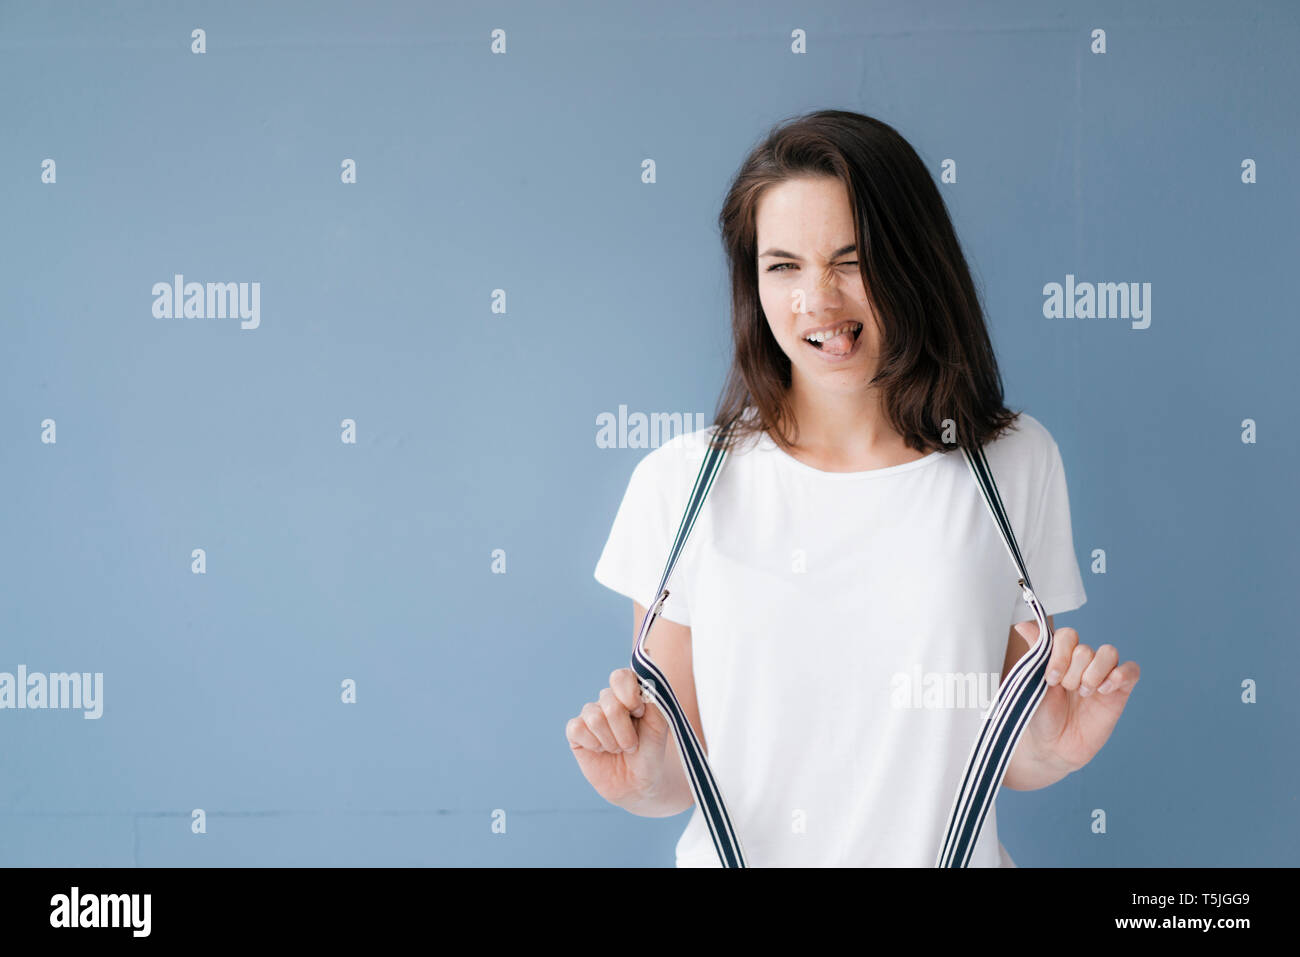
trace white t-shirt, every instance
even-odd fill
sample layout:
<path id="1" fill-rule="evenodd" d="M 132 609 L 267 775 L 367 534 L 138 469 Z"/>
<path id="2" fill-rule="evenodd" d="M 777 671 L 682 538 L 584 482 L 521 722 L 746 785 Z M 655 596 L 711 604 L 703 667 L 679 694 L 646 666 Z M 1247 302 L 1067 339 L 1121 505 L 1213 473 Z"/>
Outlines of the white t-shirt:
<path id="1" fill-rule="evenodd" d="M 662 617 L 691 627 L 695 687 L 707 753 L 750 866 L 934 866 L 954 797 L 985 711 L 997 692 L 1011 624 L 1035 618 L 1016 583 L 1018 575 L 961 450 L 937 451 L 911 463 L 861 472 L 832 474 L 801 463 L 764 434 L 728 452 L 669 584 Z M 1011 431 L 984 448 L 1036 592 L 1049 616 L 1077 608 L 1087 600 L 1073 546 L 1066 480 L 1058 447 L 1043 425 L 1023 412 Z M 594 573 L 596 581 L 649 607 L 705 451 L 713 426 L 668 440 L 637 463 Z M 703 814 L 697 806 L 676 847 L 677 866 L 720 866 Z M 996 805 L 989 811 L 969 866 L 1015 866 L 997 839 Z M 653 659 L 654 629 L 645 645 Z"/>

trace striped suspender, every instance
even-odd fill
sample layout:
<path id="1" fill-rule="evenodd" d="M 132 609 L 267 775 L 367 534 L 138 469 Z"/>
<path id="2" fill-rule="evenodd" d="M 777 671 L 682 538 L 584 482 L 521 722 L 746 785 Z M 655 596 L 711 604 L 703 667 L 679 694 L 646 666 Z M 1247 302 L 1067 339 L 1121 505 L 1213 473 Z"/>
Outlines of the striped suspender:
<path id="1" fill-rule="evenodd" d="M 983 449 L 978 447 L 973 451 L 963 446 L 967 462 L 1001 534 L 1005 546 L 1019 574 L 1018 582 L 1024 599 L 1033 609 L 1039 623 L 1039 635 L 1033 647 L 1018 660 L 1000 686 L 996 698 L 985 715 L 952 806 L 943 844 L 936 863 L 936 867 L 967 867 L 988 811 L 992 807 L 1014 749 L 1046 691 L 1045 674 L 1052 647 L 1053 636 L 1045 611 L 1033 591 L 1029 576 Z"/>
<path id="2" fill-rule="evenodd" d="M 955 797 L 936 867 L 966 867 L 1017 742 L 1046 691 L 1045 673 L 1053 638 L 1043 609 L 1035 595 L 983 450 L 962 449 L 1018 573 L 1024 599 L 1033 607 L 1041 629 L 1035 645 L 1013 666 L 983 722 Z M 709 444 L 674 542 L 654 602 L 645 615 L 634 646 L 632 665 L 641 686 L 643 699 L 658 706 L 672 728 L 687 779 L 708 826 L 722 867 L 747 867 L 741 843 L 700 742 L 663 673 L 644 652 L 643 644 L 669 593 L 666 586 L 726 453 L 720 440 Z"/>
<path id="3" fill-rule="evenodd" d="M 739 837 L 734 828 L 721 793 L 698 738 L 680 706 L 665 676 L 644 653 L 643 644 L 651 626 L 669 593 L 666 587 L 670 576 L 696 520 L 699 511 L 725 456 L 725 450 L 710 442 L 659 585 L 656 599 L 645 616 L 634 647 L 632 665 L 641 685 L 643 700 L 655 702 L 671 725 L 685 772 L 695 797 L 696 806 L 702 809 L 710 830 L 715 848 L 724 867 L 746 867 Z"/>

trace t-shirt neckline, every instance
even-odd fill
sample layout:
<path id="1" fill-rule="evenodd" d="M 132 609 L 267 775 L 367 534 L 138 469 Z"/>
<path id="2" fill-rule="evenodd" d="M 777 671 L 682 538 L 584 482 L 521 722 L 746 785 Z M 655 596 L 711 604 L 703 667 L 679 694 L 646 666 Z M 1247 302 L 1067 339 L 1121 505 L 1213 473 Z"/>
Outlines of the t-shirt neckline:
<path id="1" fill-rule="evenodd" d="M 801 461 L 788 453 L 764 431 L 759 439 L 759 447 L 767 449 L 774 453 L 777 459 L 786 463 L 791 467 L 804 473 L 830 480 L 847 480 L 868 479 L 895 475 L 923 467 L 937 460 L 945 454 L 944 450 L 936 450 L 921 458 L 901 464 L 874 469 L 848 472 L 835 472 L 819 469 Z"/>

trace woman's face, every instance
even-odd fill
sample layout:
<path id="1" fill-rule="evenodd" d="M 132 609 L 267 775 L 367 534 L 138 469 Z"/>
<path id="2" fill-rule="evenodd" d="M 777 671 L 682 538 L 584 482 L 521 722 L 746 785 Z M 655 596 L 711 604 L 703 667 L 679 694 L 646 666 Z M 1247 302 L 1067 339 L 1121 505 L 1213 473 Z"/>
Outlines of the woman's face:
<path id="1" fill-rule="evenodd" d="M 797 178 L 769 187 L 760 199 L 756 212 L 759 298 L 773 336 L 792 363 L 792 387 L 822 389 L 845 393 L 862 390 L 875 372 L 879 329 L 861 278 L 854 236 L 854 220 L 844 183 L 834 177 Z M 805 338 L 816 332 L 841 330 L 848 324 L 854 328 L 817 346 Z"/>

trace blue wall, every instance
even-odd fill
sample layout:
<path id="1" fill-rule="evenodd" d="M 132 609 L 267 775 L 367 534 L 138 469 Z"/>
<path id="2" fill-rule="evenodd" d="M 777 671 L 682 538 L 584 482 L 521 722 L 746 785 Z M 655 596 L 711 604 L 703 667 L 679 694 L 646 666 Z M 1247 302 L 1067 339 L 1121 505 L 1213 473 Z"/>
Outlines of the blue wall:
<path id="1" fill-rule="evenodd" d="M 11 865 L 665 865 L 687 818 L 638 819 L 606 804 L 577 772 L 563 727 L 629 657 L 629 604 L 591 576 L 631 470 L 647 449 L 597 447 L 595 418 L 603 412 L 711 412 L 728 360 L 727 280 L 715 220 L 730 175 L 772 122 L 830 106 L 877 115 L 909 138 L 938 180 L 950 160 L 958 176 L 941 186 L 982 289 L 1011 404 L 1041 419 L 1062 448 L 1088 604 L 1060 621 L 1140 662 L 1144 675 L 1112 740 L 1088 768 L 1041 792 L 1002 792 L 998 833 L 1020 866 L 1299 864 L 1297 642 L 1288 602 L 1297 581 L 1296 304 L 1286 285 L 1297 263 L 1297 6 L 1290 3 L 653 3 L 649 4 L 0 3 L 0 671 L 103 673 L 102 717 L 87 721 L 75 710 L 0 710 L 0 863 Z M 1151 321 L 1045 318 L 1043 287 L 1075 280 L 1150 284 Z M 260 283 L 259 320 L 155 318 L 153 286 L 186 281 Z M 1107 834 L 1090 832 L 1092 809 L 1107 810 Z M 1107 573 L 1091 573 L 1093 549 L 1105 549 Z M 191 833 L 193 809 L 206 811 L 207 833 Z M 341 703 L 344 678 L 356 681 L 357 703 Z M 791 52 L 793 30 L 806 30 L 807 53 Z"/>

